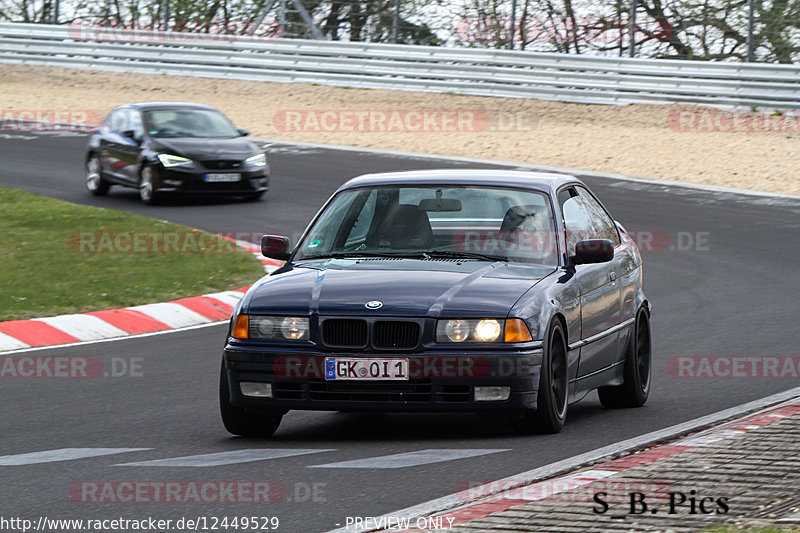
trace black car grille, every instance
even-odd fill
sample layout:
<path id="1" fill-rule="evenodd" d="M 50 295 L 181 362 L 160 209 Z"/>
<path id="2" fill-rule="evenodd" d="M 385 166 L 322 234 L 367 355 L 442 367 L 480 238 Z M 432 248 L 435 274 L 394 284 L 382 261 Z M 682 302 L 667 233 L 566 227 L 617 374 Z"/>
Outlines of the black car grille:
<path id="1" fill-rule="evenodd" d="M 309 383 L 310 399 L 315 400 L 325 401 L 368 402 L 430 402 L 432 397 L 432 386 L 428 380 L 415 382 L 389 382 L 374 383 L 313 381 Z"/>
<path id="2" fill-rule="evenodd" d="M 373 324 L 372 335 L 372 343 L 375 348 L 380 349 L 389 349 L 393 350 L 412 349 L 417 345 L 419 337 L 419 324 L 414 322 L 398 321 L 378 321 Z"/>
<path id="3" fill-rule="evenodd" d="M 381 350 L 407 350 L 415 348 L 419 344 L 420 326 L 417 322 L 409 321 L 375 321 L 371 325 L 364 319 L 327 319 L 322 322 L 322 341 L 326 346 L 334 348 L 365 348 L 370 342 L 373 348 Z"/>
<path id="4" fill-rule="evenodd" d="M 242 165 L 242 161 L 238 160 L 215 160 L 211 161 L 200 161 L 204 168 L 211 170 L 234 170 L 241 169 Z"/>
<path id="5" fill-rule="evenodd" d="M 353 348 L 362 348 L 366 346 L 368 342 L 368 326 L 366 321 L 354 319 L 328 319 L 323 322 L 322 327 L 322 337 L 324 344 L 330 347 Z"/>

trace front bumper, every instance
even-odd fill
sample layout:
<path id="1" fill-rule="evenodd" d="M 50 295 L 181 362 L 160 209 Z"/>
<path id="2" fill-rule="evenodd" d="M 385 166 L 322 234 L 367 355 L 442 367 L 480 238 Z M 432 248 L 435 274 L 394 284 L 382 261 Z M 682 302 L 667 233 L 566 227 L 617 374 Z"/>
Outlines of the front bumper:
<path id="1" fill-rule="evenodd" d="M 262 409 L 343 411 L 428 412 L 501 412 L 518 413 L 535 408 L 542 356 L 541 348 L 504 352 L 481 352 L 471 353 L 448 351 L 409 354 L 347 353 L 325 353 L 297 350 L 272 351 L 253 347 L 228 345 L 224 352 L 224 364 L 230 392 L 230 403 L 245 408 Z M 409 359 L 409 379 L 405 381 L 329 381 L 324 378 L 325 357 L 398 358 Z M 475 386 L 483 387 L 498 386 L 511 388 L 508 399 L 499 401 L 475 401 Z M 240 387 L 242 381 L 272 384 L 272 398 L 244 396 Z"/>
<path id="2" fill-rule="evenodd" d="M 164 193 L 197 194 L 240 194 L 244 195 L 264 192 L 269 189 L 269 172 L 265 170 L 252 171 L 236 170 L 229 170 L 225 172 L 240 174 L 240 180 L 231 182 L 210 182 L 205 179 L 206 175 L 221 174 L 223 171 L 212 171 L 204 169 L 194 169 L 168 168 L 158 165 L 156 169 L 156 191 Z"/>

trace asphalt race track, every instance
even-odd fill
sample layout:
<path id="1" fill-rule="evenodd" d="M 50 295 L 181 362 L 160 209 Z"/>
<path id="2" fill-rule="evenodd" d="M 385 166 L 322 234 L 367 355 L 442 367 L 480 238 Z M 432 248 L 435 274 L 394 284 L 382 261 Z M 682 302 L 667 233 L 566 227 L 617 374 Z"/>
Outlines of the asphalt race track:
<path id="1" fill-rule="evenodd" d="M 455 492 L 470 481 L 498 479 L 797 386 L 800 378 L 687 378 L 668 374 L 668 360 L 678 356 L 800 356 L 800 329 L 797 324 L 800 295 L 800 202 L 589 177 L 585 180 L 615 216 L 645 244 L 645 292 L 653 303 L 654 385 L 647 407 L 633 410 L 604 410 L 593 394 L 570 408 L 567 425 L 559 436 L 516 437 L 505 423 L 469 415 L 368 415 L 290 412 L 273 440 L 249 440 L 228 436 L 219 419 L 216 394 L 225 326 L 219 325 L 139 338 L 33 352 L 29 355 L 62 355 L 100 358 L 106 372 L 124 375 L 79 379 L 1 379 L 3 407 L 0 417 L 0 497 L 4 515 L 31 518 L 147 518 L 278 516 L 282 532 L 322 531 L 345 525 L 346 516 L 376 516 Z M 263 202 L 177 201 L 154 207 L 140 205 L 136 191 L 113 188 L 108 197 L 92 198 L 83 186 L 84 136 L 0 137 L 0 186 L 18 188 L 74 202 L 129 211 L 217 232 L 278 232 L 296 236 L 330 193 L 350 176 L 376 171 L 477 165 L 431 159 L 282 145 L 271 146 L 272 185 Z M 243 503 L 85 503 L 75 488 L 82 482 L 127 481 L 209 481 L 278 481 L 286 490 L 279 502 L 262 505 Z M 408 466 L 374 469 L 375 464 L 339 463 L 424 450 L 433 463 L 418 464 L 411 455 Z M 63 453 L 56 462 L 36 462 L 38 456 L 8 457 L 61 448 L 118 448 L 78 459 Z M 181 466 L 148 461 L 253 449 L 245 454 L 192 459 Z M 377 466 L 391 466 L 392 459 L 380 459 Z M 124 372 L 133 362 L 140 370 Z"/>

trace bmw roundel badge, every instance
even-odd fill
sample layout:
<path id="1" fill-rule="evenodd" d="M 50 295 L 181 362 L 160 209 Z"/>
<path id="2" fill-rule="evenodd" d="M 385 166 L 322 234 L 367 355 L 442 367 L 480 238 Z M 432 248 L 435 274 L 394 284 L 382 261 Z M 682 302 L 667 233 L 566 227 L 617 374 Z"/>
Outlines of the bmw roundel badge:
<path id="1" fill-rule="evenodd" d="M 371 309 L 378 309 L 382 307 L 383 303 L 377 300 L 368 301 L 365 305 L 366 308 Z"/>

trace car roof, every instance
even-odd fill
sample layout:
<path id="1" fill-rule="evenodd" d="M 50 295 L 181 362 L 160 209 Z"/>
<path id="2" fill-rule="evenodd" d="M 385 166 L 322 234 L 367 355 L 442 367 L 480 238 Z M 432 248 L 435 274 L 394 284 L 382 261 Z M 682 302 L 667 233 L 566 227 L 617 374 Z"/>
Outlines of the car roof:
<path id="1" fill-rule="evenodd" d="M 570 183 L 577 184 L 583 184 L 573 175 L 527 171 L 520 171 L 489 169 L 433 169 L 427 170 L 378 173 L 362 175 L 351 179 L 341 186 L 339 190 L 373 186 L 410 185 L 446 185 L 495 186 L 531 189 L 552 194 L 563 185 Z"/>
<path id="2" fill-rule="evenodd" d="M 174 109 L 178 108 L 189 109 L 196 109 L 215 110 L 217 109 L 209 105 L 187 102 L 172 102 L 156 101 L 154 102 L 143 102 L 131 103 L 118 106 L 116 107 L 130 107 L 142 110 L 155 109 Z"/>

